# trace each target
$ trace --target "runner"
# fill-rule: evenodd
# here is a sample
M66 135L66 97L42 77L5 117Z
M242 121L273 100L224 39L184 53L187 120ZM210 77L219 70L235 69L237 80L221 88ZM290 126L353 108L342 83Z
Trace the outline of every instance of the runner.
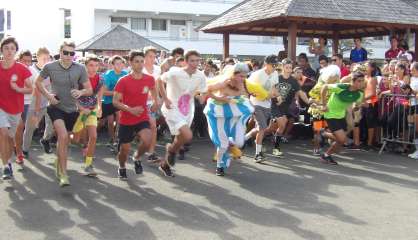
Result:
M75 42L64 41L60 47L60 59L45 65L40 74L36 80L36 86L43 96L47 98L50 104L47 108L47 112L52 121L58 138L57 149L57 159L55 162L56 170L55 168L56 175L59 180L59 184L61 187L70 185L67 173L67 163L69 139L69 133L72 129L79 115L77 109L76 100L82 96L88 96L92 94L92 88L84 65L72 61L75 54ZM44 80L49 77L51 81L51 91L47 90L44 85ZM79 90L80 85L83 89Z
M90 96L83 96L78 99L77 105L80 113L73 129L74 137L74 141L78 143L82 140L83 150L83 155L85 158L84 174L87 176L93 177L98 174L94 171L93 162L93 158L95 153L97 138L97 130L98 118L100 118L102 113L101 104L104 89L103 88L103 78L98 74L100 59L94 55L86 57L85 63L90 83L94 94Z
M364 74L359 72L352 73L352 81L348 84L328 84L324 85L321 91L322 110L325 112L324 117L331 132L331 133L323 131L321 133L321 137L334 140L329 149L325 153L321 154L321 163L336 165L339 164L332 158L332 154L336 153L339 147L344 145L346 142L346 132L347 128L346 115L346 109L355 102L357 108L358 108L363 99L363 94L361 90L364 80ZM328 101L326 101L328 92L332 93Z
M221 176L225 175L225 169L229 167L231 159L229 152L233 151L235 147L238 150L244 144L244 140L247 120L251 117L254 110L248 99L243 95L248 95L245 84L245 79L249 70L247 65L243 63L238 63L233 66L231 66L221 78L214 83L208 86L208 92L210 97L204 110L207 117L209 131L210 137L217 150L216 156L217 162L216 175Z
M24 109L24 94L29 94L33 91L31 80L31 73L26 66L15 61L15 55L19 48L16 39L10 36L2 39L0 44L0 48L3 58L0 62L0 86L1 84L0 93L0 154L3 165L3 173L2 177L4 180L11 179L13 175L12 165L11 165L13 150L13 139L16 133L16 129Z
M45 127L43 136L40 141L41 145L46 153L50 154L52 151L49 141L53 137L54 132L51 120L47 114L48 100L43 96L42 96L37 88L34 88L33 96L29 106L25 128L23 138L23 153L27 159L29 156L29 151L31 146L33 134L39 123L41 119L45 117ZM47 48L39 48L36 55L37 62L30 68L35 80L39 75L39 74L42 69L50 60L50 54ZM50 79L46 78L44 81L44 85L47 90L50 91Z
M377 126L378 122L378 104L377 87L378 83L377 79L374 75L374 73L377 69L377 64L374 62L367 62L367 73L365 76L366 87L365 90L365 99L367 104L362 109L363 116L365 117L367 128L368 133L367 134L367 144L362 149L368 151L374 149L375 130Z
M190 128L194 115L194 96L199 93L204 94L206 91L206 79L203 72L199 71L198 67L200 63L200 54L194 50L189 50L185 55L187 66L183 68L173 68L166 73L164 73L158 81L159 90L164 102L162 109L162 112L172 135L175 135L174 141L166 146L166 152L165 161L161 162L159 169L162 171L165 176L174 176L169 166L175 166L176 155L184 144L189 143L191 140L193 135Z
M139 51L134 50L129 53L129 61L131 68L131 72L127 75L119 80L115 87L113 101L114 106L121 111L120 125L118 135L120 147L117 157L119 162L118 175L121 180L127 180L126 164L130 150L131 143L136 136L140 138L141 142L138 146L136 153L132 158L134 162L135 174L142 174L143 170L140 158L150 147L152 135L150 128L149 117L147 106L147 100L150 93L154 102L150 110L155 112L158 108L157 92L155 86L155 81L153 77L149 75L143 74L144 60L144 53Z
M182 57L184 54L184 49L179 47L172 50L171 55L169 58L167 58L162 62L161 67L161 73L164 73L170 70L170 68L176 65L177 63L177 58Z
M116 132L115 127L118 123L120 117L119 112L112 104L112 100L114 93L113 91L116 84L120 78L128 74L128 72L124 70L125 64L125 60L121 56L115 55L109 61L113 69L107 71L104 76L104 88L102 104L102 118L106 119L108 132L110 139L108 145L112 152L116 152L117 150Z
M305 92L301 90L300 86L297 80L291 75L293 71L292 69L293 65L292 61L289 59L285 59L282 61L283 69L283 73L279 76L279 80L275 87L280 95L276 98L273 98L271 104L271 112L273 121L277 128L274 135L274 142L273 155L278 156L282 156L283 154L280 149L280 143L288 141L282 136L285 130L289 120L289 118L295 118L294 114L290 113L292 112L291 106L295 99L295 98L300 99L308 105L309 105L309 100Z
M161 74L161 68L155 64L157 52L157 49L151 46L144 48L144 52L145 56L144 62L143 73L151 76L155 79L159 78ZM149 162L157 162L161 159L155 154L155 149L157 142L157 125L156 121L159 117L158 111L156 112L150 112L150 116L149 121L152 134L150 146L148 150L149 154L148 159ZM151 95L147 102L148 110L153 105Z
M24 162L24 158L28 156L24 154L22 150L23 140L23 136L25 124L26 122L29 105L32 99L32 93L28 93L30 94L24 94L24 110L21 116L21 118L17 127L15 137L15 152L17 156L16 163L19 164L23 164ZM35 72L33 72L31 68L32 62L32 53L28 50L24 50L26 51L22 51L19 55L19 59L18 61L24 65L31 71L31 76L30 78L33 86Z
M278 57L275 55L270 55L265 58L264 64L266 65L263 68L252 73L248 80L250 82L255 83L262 86L264 90L270 93L267 97L263 99L259 99L254 96L250 96L250 100L254 107L254 114L256 122L257 127L248 132L245 137L246 141L250 140L256 134L256 149L254 161L258 163L265 161L265 157L262 149L262 145L265 133L268 126L268 122L271 116L271 110L270 110L272 97L277 97L278 93L274 87L278 82L278 73L275 69L278 64Z

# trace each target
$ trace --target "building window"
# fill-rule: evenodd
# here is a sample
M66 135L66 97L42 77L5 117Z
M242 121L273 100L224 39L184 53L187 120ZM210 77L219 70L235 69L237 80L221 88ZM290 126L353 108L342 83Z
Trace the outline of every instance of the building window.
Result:
M152 19L152 30L157 31L167 31L167 20L163 19Z
M111 19L111 23L122 24L127 24L128 22L128 21L127 17L113 17L112 15Z
M7 30L11 30L11 11L7 11Z
M373 40L383 40L383 36L376 36L378 37L373 37Z
M146 19L142 18L131 18L131 29L134 30L146 30L147 28L146 23Z
M0 9L0 32L4 32L4 24L5 22L4 9Z
M170 20L171 25L184 25L182 26L186 25L186 21L184 20Z
M69 9L64 9L64 38L71 38L71 10Z

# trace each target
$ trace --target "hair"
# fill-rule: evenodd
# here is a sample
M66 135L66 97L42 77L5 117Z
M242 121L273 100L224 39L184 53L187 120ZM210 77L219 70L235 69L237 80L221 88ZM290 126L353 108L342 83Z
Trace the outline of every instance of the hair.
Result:
M361 43L362 39L361 37L354 37L353 39L355 42L356 39L360 40Z
M12 43L15 45L16 49L17 52L19 50L19 46L17 41L14 37L10 36L8 36L3 38L0 44L0 50L3 50L4 45L6 45Z
M407 68L405 64L401 63L397 63L396 67L401 68L403 70L403 74L406 75Z
M229 64L234 65L235 63L234 59L232 58L226 58L224 61L224 62L227 66Z
M332 55L335 57L337 57L342 60L343 58L342 54L337 53L337 54Z
M293 64L292 60L288 58L286 58L281 61L282 65Z
M189 57L194 56L200 57L200 53L198 51L194 50L188 50L185 54L185 60L188 61Z
M41 47L37 50L36 55L37 56L39 56L43 54L47 55L51 55L50 54L49 50L45 47Z
M390 37L389 41L392 42L393 39L396 39L399 43L399 39L395 36L394 35Z
M328 57L324 55L320 55L318 58L318 62L322 62L320 61L325 60L328 64L329 60Z
M176 59L176 64L182 62L186 61L185 60L185 58L184 57L180 57Z
M300 55L299 53L298 59L303 59L307 61L308 63L308 58L306 54L307 53L301 53Z
M304 70L300 67L295 67L293 70L293 72L299 71L303 71Z
M177 54L182 55L184 55L184 49L180 47L176 47L178 48L174 48L171 53L171 57L172 55L173 57Z
M326 46L328 43L328 41L326 37L319 37L324 39L324 45Z
M110 58L109 59L109 63L113 65L114 65L115 61L119 60L123 62L124 63L125 63L125 59L119 55L115 55Z
M366 76L361 72L357 71L353 73L352 74L352 82L353 82L361 78L363 78Z
M156 54L157 54L157 48L156 48L152 46L148 46L143 48L144 55L146 55L150 52L152 52Z
M65 46L73 48L76 48L75 42L71 40L65 40L61 43L60 47L60 51L62 51L62 50Z
M144 57L145 55L143 54L145 53L139 50L132 50L129 52L128 59L129 57L129 61L133 61L135 57L139 56Z
M20 60L24 58L22 57L31 57L32 59L32 55L30 51L29 50L25 50L21 52L20 53L18 59Z
M101 61L97 55L92 54L88 56L85 58L84 64L87 65L90 61L94 61L95 62L100 63Z

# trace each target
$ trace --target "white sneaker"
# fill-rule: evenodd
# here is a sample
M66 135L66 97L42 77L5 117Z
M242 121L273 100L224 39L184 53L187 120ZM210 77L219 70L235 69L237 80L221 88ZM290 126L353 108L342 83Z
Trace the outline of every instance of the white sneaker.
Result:
M414 159L418 159L418 150L417 150L413 153L408 155L408 157Z

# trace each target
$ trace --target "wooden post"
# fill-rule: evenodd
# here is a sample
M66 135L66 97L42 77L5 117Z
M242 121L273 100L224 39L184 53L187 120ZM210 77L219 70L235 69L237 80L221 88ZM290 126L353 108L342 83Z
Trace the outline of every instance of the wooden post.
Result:
M415 58L417 62L418 60L418 29L415 29Z
M339 48L339 36L337 31L335 31L333 32L333 36L332 51L333 55L338 54L339 50L338 52Z
M224 60L229 57L230 42L230 38L229 33L223 33L223 58Z
M296 61L296 57L297 37L297 25L295 22L291 22L288 28L288 58L295 62Z

